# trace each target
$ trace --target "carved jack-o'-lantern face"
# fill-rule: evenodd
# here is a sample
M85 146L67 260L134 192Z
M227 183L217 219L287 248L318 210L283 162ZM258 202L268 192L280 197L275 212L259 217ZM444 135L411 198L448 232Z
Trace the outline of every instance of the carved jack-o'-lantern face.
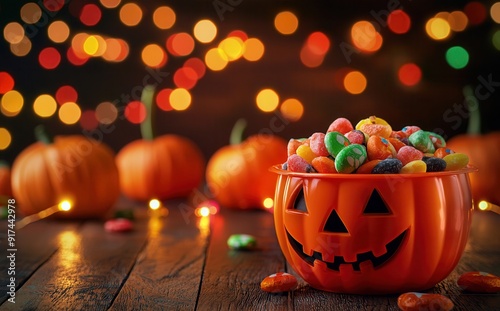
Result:
M455 174L448 173L407 176L400 175L372 176L330 174L326 175L293 173L275 169L280 174L277 184L275 200L275 226L281 248L287 260L300 276L313 287L329 291L361 294L374 293L394 293L411 290L422 290L433 286L447 276L456 265L466 244L469 229L472 204L467 173Z

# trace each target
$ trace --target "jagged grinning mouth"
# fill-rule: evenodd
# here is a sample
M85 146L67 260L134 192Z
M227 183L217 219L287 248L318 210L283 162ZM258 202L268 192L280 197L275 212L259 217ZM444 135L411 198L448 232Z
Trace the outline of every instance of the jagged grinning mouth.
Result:
M375 256L371 251L360 253L356 255L357 260L354 262L346 262L343 256L334 256L333 262L329 262L323 261L321 253L316 251L313 252L312 256L308 255L303 252L303 245L293 238L289 232L285 229L290 244L299 256L307 263L312 266L314 266L314 261L318 260L326 264L327 267L332 270L338 271L341 264L348 264L352 265L354 271L360 271L360 263L368 260L372 262L374 269L382 265L390 259L397 251L401 245L408 231L408 228L386 245L387 252L379 257Z

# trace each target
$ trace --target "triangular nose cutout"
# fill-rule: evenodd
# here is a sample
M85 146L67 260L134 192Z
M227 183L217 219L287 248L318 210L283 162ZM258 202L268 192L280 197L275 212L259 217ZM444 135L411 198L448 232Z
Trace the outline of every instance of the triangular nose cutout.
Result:
M328 232L337 233L348 233L347 229L338 215L336 211L337 210L332 210L332 211L324 227L324 231Z

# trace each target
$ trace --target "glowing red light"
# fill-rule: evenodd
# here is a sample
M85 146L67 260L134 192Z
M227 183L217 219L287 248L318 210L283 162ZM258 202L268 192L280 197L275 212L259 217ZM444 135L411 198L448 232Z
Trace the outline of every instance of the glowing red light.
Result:
M169 97L172 91L172 89L166 88L159 91L156 97L156 103L159 108L165 111L169 111L173 110L173 107L171 106Z
M47 10L55 12L55 11L59 11L64 6L65 0L43 0L43 4Z
M127 120L132 123L135 124L139 124L141 123L145 120L146 116L146 108L142 102L138 101L130 101L125 108L125 110L124 114Z
M198 80L202 78L204 75L206 71L206 67L204 62L201 59L194 57L189 59L184 63L184 67L187 67L192 69L196 72Z
M9 73L5 72L0 72L0 94L4 94L10 91L14 88L14 85L15 83L13 78Z
M59 105L61 105L67 102L76 102L78 98L78 94L77 91L71 86L69 85L64 85L57 89L55 96L57 101Z
M407 86L413 86L419 83L421 79L422 75L422 73L420 67L415 64L411 63L407 63L400 67L399 71L398 72L398 77L401 83Z
M42 67L46 69L55 69L59 64L61 60L61 56L60 54L55 48L51 47L47 47L42 50L39 55L39 62Z
M476 25L480 24L485 21L486 18L488 13L483 3L476 1L475 1L467 3L464 8L464 12L466 15L471 25Z
M100 9L97 5L93 4L86 4L85 7L84 5L80 14L80 20L84 25L89 26L93 26L97 24L101 19L102 14Z
M398 34L403 34L407 32L410 28L411 24L411 20L409 16L402 10L393 10L389 15L387 19L387 24L390 30L395 33Z
M69 47L67 51L66 56L67 58L70 63L76 66L80 66L85 64L88 61L89 57L85 57L83 58L77 55L74 51L72 47Z
M82 128L83 129L87 130L91 130L96 129L98 125L98 121L96 118L95 111L91 110L87 110L82 113L82 114L79 121Z
M188 67L182 67L177 70L174 74L173 80L175 85L180 88L190 89L194 87L196 85L198 76L197 74L192 68Z

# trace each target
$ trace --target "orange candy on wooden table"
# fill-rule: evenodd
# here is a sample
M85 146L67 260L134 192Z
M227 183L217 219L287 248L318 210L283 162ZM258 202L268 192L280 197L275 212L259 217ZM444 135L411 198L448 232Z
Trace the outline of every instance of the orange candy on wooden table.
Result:
M276 293L287 292L293 290L297 287L298 283L297 279L292 275L288 273L284 272L279 272L268 276L262 280L260 286L262 290L271 293Z
M424 293L410 292L402 294L398 298L398 306L401 310L406 311L448 311L453 309L454 305L452 301L448 298L442 295L438 294Z

